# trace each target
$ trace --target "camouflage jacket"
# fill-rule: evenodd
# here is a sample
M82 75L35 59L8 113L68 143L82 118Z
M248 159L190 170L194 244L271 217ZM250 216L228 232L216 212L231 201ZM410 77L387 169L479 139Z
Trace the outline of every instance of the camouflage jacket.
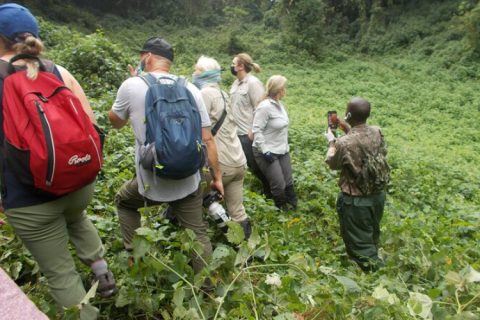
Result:
M329 148L327 155L326 162L332 170L341 170L339 184L341 191L353 196L366 196L378 193L384 190L389 181L389 176L390 170L386 160L387 150L383 135L379 127L371 126L364 124L352 128L349 133L338 139L333 147Z

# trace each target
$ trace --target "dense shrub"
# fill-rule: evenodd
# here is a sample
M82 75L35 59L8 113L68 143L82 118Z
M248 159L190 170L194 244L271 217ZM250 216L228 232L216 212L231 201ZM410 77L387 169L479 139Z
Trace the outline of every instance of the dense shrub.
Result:
M64 37L64 41L56 54L59 62L74 75L81 84L88 95L92 97L97 97L106 92L115 91L127 76L127 65L130 61L132 55L135 51L131 48L124 46L123 48L113 43L105 37L102 31L98 30L96 33L86 36L73 33Z
M215 29L181 28L143 19L133 22L111 17L98 22L105 26L106 36L101 31L88 35L42 20L42 36L48 46L48 56L72 71L86 89L101 125L109 127L106 111L111 107L117 86L126 77L125 64L138 58L130 48L139 45L154 32L165 36L177 50L173 72L188 75L200 53L214 56L225 68L231 62L231 53L224 53L233 35L264 69L258 76L264 82L271 74L284 74L290 80L285 101L290 119L290 142L295 182L301 205L296 212L279 213L271 202L256 194L258 186L250 174L246 176L245 207L254 223L255 234L249 242L242 242L243 235L233 224L226 239L212 222L209 230L215 249L210 271L194 277L189 263L190 253L199 248L192 236L161 218L162 207L142 210L143 228L138 230L134 245L135 265L129 269L112 200L122 182L134 176L133 135L130 129L110 130L105 148L105 163L97 182L95 196L88 211L106 245L107 257L121 291L113 299L93 299L104 319L160 318L189 319L402 319L418 318L425 307L435 319L477 319L480 290L476 271L480 269L478 222L480 218L479 126L478 65L463 45L464 25L461 20L456 29L449 28L449 9L442 9L430 27L428 11L409 12L395 20L387 16L387 29L369 33L366 50L370 55L355 55L361 40L358 33L364 28L356 10L348 11L347 18L358 31L351 34L327 34L323 40L323 63L289 41L282 42L283 30L257 25L239 26L239 20ZM388 143L392 177L382 229L382 255L386 257L386 267L376 274L363 274L345 255L335 211L338 175L323 164L327 145L322 137L326 124L326 111L336 109L341 115L349 98L357 95L367 97L373 105L370 123L382 125ZM54 318L57 310L48 293L45 279L30 256L14 236L12 227L0 227L0 263L40 308ZM207 276L217 289L209 294L198 289ZM224 72L222 82L226 90L235 77ZM345 5L360 1L330 1ZM453 1L434 2L450 7ZM387 1L397 5L408 1ZM266 282L277 277L280 283Z

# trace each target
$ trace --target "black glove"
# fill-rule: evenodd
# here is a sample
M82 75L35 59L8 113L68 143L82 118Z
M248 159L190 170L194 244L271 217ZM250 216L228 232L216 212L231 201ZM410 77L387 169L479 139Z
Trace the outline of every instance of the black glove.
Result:
M274 155L270 152L265 152L267 153L263 153L263 158L269 163L273 163L275 160Z

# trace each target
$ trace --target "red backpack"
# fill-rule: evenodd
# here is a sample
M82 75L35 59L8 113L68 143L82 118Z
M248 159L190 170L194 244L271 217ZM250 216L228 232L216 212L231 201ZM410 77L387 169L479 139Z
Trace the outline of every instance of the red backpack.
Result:
M12 63L17 60L27 58L31 60L32 56L18 55L11 59L9 65L9 75L4 78L3 95L3 107L4 153L8 167L15 173L21 183L57 195L63 195L74 191L94 181L102 165L102 150L99 134L85 112L78 98L51 72L47 72L43 63L40 59L36 58L40 64L40 70L35 80L28 79L25 70L15 72Z

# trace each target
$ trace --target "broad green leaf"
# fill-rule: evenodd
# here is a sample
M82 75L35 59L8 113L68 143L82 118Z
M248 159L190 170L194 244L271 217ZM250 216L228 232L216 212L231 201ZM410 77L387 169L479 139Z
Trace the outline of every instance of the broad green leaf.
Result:
M256 229L254 228L250 237L248 240L248 246L250 250L254 250L261 242L261 239Z
M445 305L435 304L434 304L432 308L432 313L433 319L438 320L451 320L451 318L449 315L449 311L448 313L447 308Z
M400 301L396 295L394 294L389 293L387 289L383 288L384 287L380 285L375 288L372 294L372 297L378 300L386 302L392 305L399 303Z
M115 306L118 308L120 308L130 304L128 291L127 287L121 287L117 295L116 301L115 302Z
M224 258L229 256L230 254L230 252L228 248L224 246L218 246L214 251L212 255L212 259L215 260L221 260Z
M84 305L80 310L80 320L87 320L96 319L98 315L99 311L97 308L91 305Z
M13 251L11 250L5 250L1 256L0 255L0 260L4 261L11 255Z
M227 235L227 239L230 243L238 245L239 244L244 240L244 233L243 229L240 224L233 221L229 221L227 222L228 228Z
M465 273L465 279L467 283L480 282L480 272L476 271L474 268L469 265L468 267L467 265L467 269Z
M160 312L164 320L170 320L172 319L169 313L165 310L161 310Z
M227 247L223 246L218 246L214 251L212 255L212 260L210 264L210 269L211 267L213 271L219 267L224 263L225 263L226 257L230 256L231 252L230 251Z
M63 316L62 320L76 320L81 319L80 313L81 311L78 306L71 306L73 307L65 308L62 310Z
M322 266L319 267L319 269L322 273L326 275L330 275L336 272L336 270L334 268L328 267L322 265Z
M99 281L95 281L95 282L91 287L82 300L79 305L81 309L83 305L87 305L89 304L89 300L96 296L95 295L98 287L98 285Z
M189 268L187 261L188 258L183 254L179 252L177 252L174 254L173 261L173 269L175 269L180 275L184 275L187 272L186 269Z
M305 260L305 255L302 253L295 253L289 257L288 262L297 266L303 269L308 270L309 267L306 258Z
M449 271L445 277L445 281L446 279L447 283L452 284L457 286L461 284L463 280L459 273L453 271Z
M196 251L195 252L199 254L200 255L202 255L204 251L204 247L202 243L199 241L194 241L193 244L192 249Z
M181 247L183 251L190 251L194 246L194 241L196 240L196 236L194 232L190 229L185 229L180 235Z
M442 292L441 290L437 288L433 288L433 289L428 290L428 292L427 292L429 297L433 299L435 299L441 296Z
M183 305L183 301L185 297L185 292L183 287L178 287L175 291L173 297L172 302L173 300L174 305L178 307Z
M197 309L191 308L186 312L185 319L192 320L198 320L202 319L199 315Z
M409 311L410 315L415 316L421 317L423 319L432 319L433 317L431 310L433 303L429 296L420 293L414 292L409 292L410 298L407 303L407 307Z
M243 245L242 245L239 250L236 256L234 264L237 266L244 263L248 258L249 256L249 252L247 247Z
M135 259L138 259L146 255L146 253L150 250L151 246L151 243L146 240L145 238L139 237L135 237L133 241L133 255Z
M185 231L188 236L190 240L196 240L197 238L197 237L193 230L189 229L185 229Z
M172 288L176 290L179 288L183 287L183 283L184 285L183 281L179 281L177 282L173 284L172 283Z
M22 269L22 263L19 261L17 261L12 264L11 264L10 268L10 272L11 276L13 279L17 279L19 277L21 269Z
M187 310L182 306L177 306L174 310L173 315L174 319L185 319L185 318L187 314Z
M307 296L315 296L319 294L322 290L322 285L320 281L315 281L309 282L313 279L310 279L310 281L306 283L303 283L301 287L299 288L297 292L306 296L309 301L310 297ZM311 301L308 302L314 305Z
M37 262L35 260L32 271L30 272L33 274L37 274L40 270L39 271L39 266Z
M141 235L139 236L144 236L147 240L152 241L156 238L156 231L146 227L140 227L135 230L136 234Z
M344 286L346 291L349 292L357 292L361 291L361 290L357 283L353 280L347 277L334 275L335 278Z
M147 293L143 293L141 294L137 294L135 297L135 304L141 309L148 313L154 313L153 306L152 296Z
M456 320L478 320L479 318L479 314L477 311L476 313L469 311L464 311L456 315L451 319Z
M294 314L290 313L283 313L278 315L273 318L275 320L295 320L297 319Z

